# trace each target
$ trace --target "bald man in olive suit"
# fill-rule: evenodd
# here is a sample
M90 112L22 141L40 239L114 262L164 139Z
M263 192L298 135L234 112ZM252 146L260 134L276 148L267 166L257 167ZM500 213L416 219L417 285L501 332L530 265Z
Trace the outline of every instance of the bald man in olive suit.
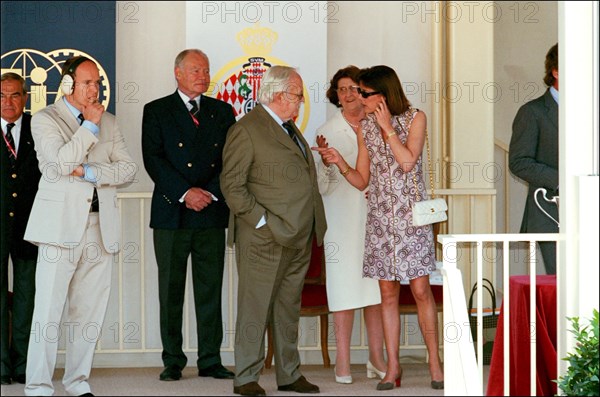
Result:
M315 234L319 245L322 244L326 226L323 204L318 188L315 164L308 144L292 121L297 115L303 100L303 86L301 76L292 68L274 65L263 76L259 93L260 104L238 121L229 131L223 154L223 171L221 175L221 188L231 212L228 234L228 244L235 242L238 274L238 305L234 353L236 366L234 393L242 395L266 395L265 390L257 383L264 364L264 336L268 323L273 324L274 352L278 390L305 393L319 393L319 387L307 381L300 371L300 361L297 344L301 294L311 255L312 239Z

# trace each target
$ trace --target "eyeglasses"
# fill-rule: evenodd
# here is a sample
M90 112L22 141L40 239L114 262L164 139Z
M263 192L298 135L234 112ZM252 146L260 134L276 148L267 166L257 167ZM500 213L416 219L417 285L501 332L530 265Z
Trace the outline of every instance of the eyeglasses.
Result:
M381 92L379 91L367 92L359 88L358 87L358 92L362 97L366 99L367 98L374 95L381 94Z
M295 96L299 101L303 100L303 93L297 94L292 92L286 91L282 91L283 93Z
M355 94L359 91L359 87L357 86L349 86L345 87L338 87L337 90L340 94L344 95L349 92Z

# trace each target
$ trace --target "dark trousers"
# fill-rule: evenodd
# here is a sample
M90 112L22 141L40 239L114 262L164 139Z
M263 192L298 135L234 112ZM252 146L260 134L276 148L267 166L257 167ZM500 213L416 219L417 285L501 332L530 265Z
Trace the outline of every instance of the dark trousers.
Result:
M551 275L556 275L556 242L538 242L541 251L546 272L546 274Z
M27 353L34 305L35 291L35 281L36 259L27 259L11 258L13 270L12 324L11 335L9 340L8 276L8 252L2 252L0 291L1 330L0 353L0 370L2 376L13 376L25 374L26 368Z
M176 230L154 229L154 246L158 270L161 342L163 346L162 359L165 366L175 366L183 370L187 362L187 358L182 349L183 340L182 331L183 308L188 260L191 254L192 277L198 345L198 354L197 365L199 370L221 362L220 351L223 335L221 296L224 267L225 239L225 230L221 228L212 229L182 229Z

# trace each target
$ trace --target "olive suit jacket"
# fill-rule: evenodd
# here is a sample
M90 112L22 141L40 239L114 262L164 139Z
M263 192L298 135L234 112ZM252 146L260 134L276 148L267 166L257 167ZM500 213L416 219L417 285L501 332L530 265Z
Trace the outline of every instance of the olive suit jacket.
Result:
M315 164L309 145L297 128L296 134L303 144L307 152L306 159L301 150L260 104L259 104L230 129L224 152L224 167L221 176L221 188L231 211L228 234L228 243L231 247L235 240L236 222L244 222L253 227L257 225L262 216L266 216L267 223L272 232L276 243L288 248L302 248L309 240L313 228L320 246L327 228L322 200L318 187Z

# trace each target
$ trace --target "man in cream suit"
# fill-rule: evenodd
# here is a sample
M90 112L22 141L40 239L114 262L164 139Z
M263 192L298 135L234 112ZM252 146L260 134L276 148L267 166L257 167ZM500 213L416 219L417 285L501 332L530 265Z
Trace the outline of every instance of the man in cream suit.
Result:
M95 347L104 318L110 292L112 266L115 255L120 249L120 227L116 193L116 187L133 181L137 168L129 154L114 115L108 113L98 101L100 82L99 68L91 59L80 56L65 60L61 87L64 97L34 115L32 121L32 133L42 175L25 234L25 239L39 246L36 279L35 303L27 361L25 395L53 395L52 377L55 366L62 312L67 301L68 305L65 321L66 361L63 382L68 395L91 395L88 379L90 374Z
M299 315L302 289L311 254L312 235L316 233L318 244L322 244L326 228L323 204L318 188L314 161L308 144L293 122L303 101L303 83L299 74L292 68L274 65L264 74L259 93L260 104L229 129L223 155L223 170L221 174L221 188L231 212L227 241L231 245L235 240L238 276L238 304L234 353L236 368L233 393L244 395L266 395L265 390L257 383L264 363L264 335L268 323L273 324L277 390L304 393L319 393L319 387L307 381L300 371L300 360L297 346Z

